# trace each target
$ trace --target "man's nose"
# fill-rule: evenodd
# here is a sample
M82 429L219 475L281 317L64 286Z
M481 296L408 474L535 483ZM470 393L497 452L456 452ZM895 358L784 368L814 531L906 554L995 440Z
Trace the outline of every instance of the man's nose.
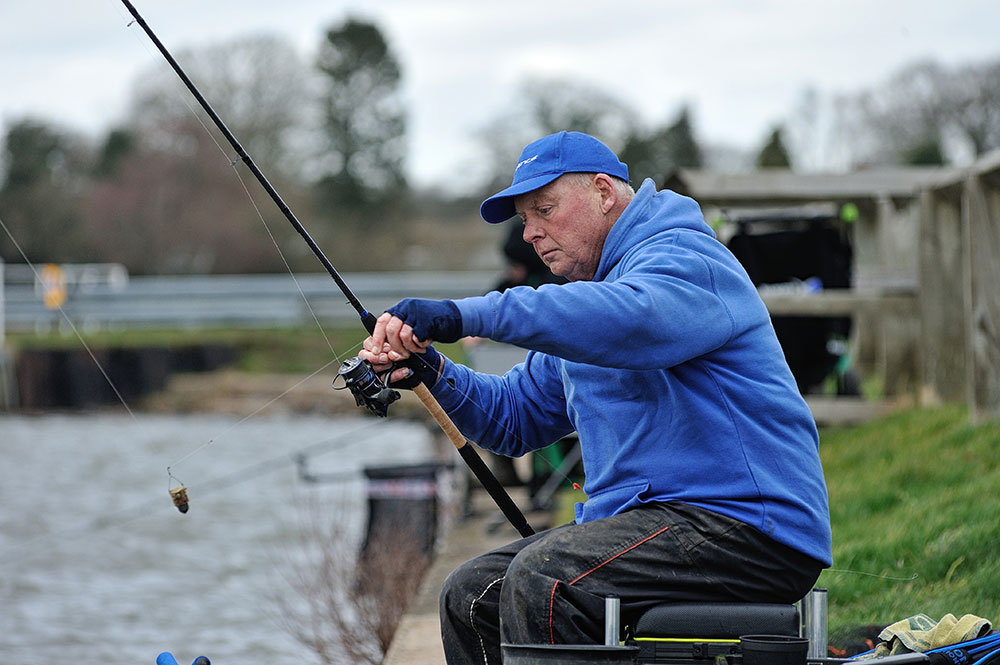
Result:
M534 224L530 221L526 221L523 228L522 237L523 240L528 243L532 243L536 240L541 237L541 230L539 226Z

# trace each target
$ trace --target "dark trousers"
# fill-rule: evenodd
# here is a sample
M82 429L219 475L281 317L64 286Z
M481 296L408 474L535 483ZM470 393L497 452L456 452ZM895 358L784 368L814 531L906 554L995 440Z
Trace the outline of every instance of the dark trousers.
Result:
M620 597L623 622L659 601L795 602L806 594L819 576L822 564L775 541L748 525L703 509L680 503L649 504L611 517L582 524L567 524L517 541L464 563L450 574L440 595L442 635L447 662L451 665L466 664L500 665L500 644L603 644L605 598L611 594Z

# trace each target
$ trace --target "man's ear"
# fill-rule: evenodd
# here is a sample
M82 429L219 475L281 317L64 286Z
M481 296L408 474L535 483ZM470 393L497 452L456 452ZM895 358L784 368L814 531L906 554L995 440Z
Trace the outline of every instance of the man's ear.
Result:
M605 215L614 208L617 202L617 189L612 179L609 175L602 173L597 173L594 178L594 185L597 189L601 197L601 205L602 211Z

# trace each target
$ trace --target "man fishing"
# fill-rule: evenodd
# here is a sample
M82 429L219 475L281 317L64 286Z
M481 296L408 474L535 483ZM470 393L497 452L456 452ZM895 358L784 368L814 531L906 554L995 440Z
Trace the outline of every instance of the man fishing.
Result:
M418 361L392 371L392 380L422 380L468 438L494 453L517 457L578 432L586 479L575 522L524 538L461 565L448 577L441 595L442 634L448 663L501 663L501 644L594 644L603 642L605 597L619 596L624 619L658 601L794 602L805 594L832 559L828 506L815 426L778 344L766 309L744 269L714 235L694 201L645 181L636 192L628 184L628 169L609 148L589 135L562 131L527 145L514 171L512 185L481 203L481 216L494 224L518 215L524 222L523 236L553 273L569 283L522 287L454 301L406 299L380 316L360 355L381 372L416 353ZM477 373L440 356L430 342L452 342L466 336L480 336L529 349L526 359L502 377Z

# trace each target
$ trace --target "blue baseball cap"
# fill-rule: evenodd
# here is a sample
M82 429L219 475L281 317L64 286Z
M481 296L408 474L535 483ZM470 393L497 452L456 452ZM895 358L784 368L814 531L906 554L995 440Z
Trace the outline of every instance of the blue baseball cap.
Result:
M481 205L481 215L488 223L501 223L515 215L514 198L547 185L566 173L578 172L585 173L604 173L628 181L628 169L608 147L593 137L584 133L563 131L539 139L525 147L515 168L511 186L485 200Z

